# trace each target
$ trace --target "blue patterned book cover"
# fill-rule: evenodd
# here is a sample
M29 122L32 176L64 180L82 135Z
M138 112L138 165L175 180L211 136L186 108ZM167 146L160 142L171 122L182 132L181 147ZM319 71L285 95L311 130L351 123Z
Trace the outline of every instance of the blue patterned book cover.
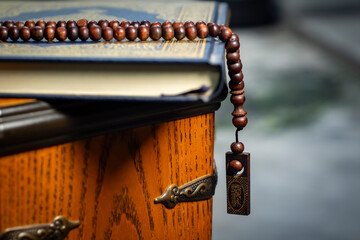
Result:
M19 41L15 42L10 41L0 42L0 61L5 62L66 62L105 62L133 64L187 64L217 66L220 70L220 77L223 82L223 68L224 44L220 41L210 37L206 39L196 39L192 41L185 40L157 41L148 40L143 42L139 40L131 42L124 40L119 42L115 40L108 42L104 41L94 42L90 40L83 42L79 40L72 42L68 41L62 42L55 40L52 44L45 41L36 42L32 40L28 42ZM147 20L151 22L178 21L184 22L190 20L194 22L200 21L224 24L226 20L227 8L226 4L214 2L194 2L180 1L167 3L163 2L124 2L120 1L108 2L104 1L88 2L17 2L0 2L0 21L11 20L15 21L38 20L52 21L65 20L77 20L81 18L97 21L101 19L124 21L124 20L137 21ZM213 94L219 94L220 90L216 89Z

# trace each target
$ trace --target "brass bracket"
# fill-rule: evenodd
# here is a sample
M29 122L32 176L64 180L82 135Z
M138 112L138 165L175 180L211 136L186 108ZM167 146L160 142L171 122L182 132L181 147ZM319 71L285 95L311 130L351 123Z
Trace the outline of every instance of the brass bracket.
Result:
M217 171L215 163L214 166L214 173L203 176L185 184L179 187L174 184L170 185L161 196L155 198L154 203L162 203L166 208L171 209L175 207L179 202L188 202L205 200L209 199L214 195L217 182Z
M62 216L58 216L49 224L43 224L29 225L10 228L6 229L0 236L0 240L63 240L71 230L79 226L80 222L79 221L73 222L68 220Z

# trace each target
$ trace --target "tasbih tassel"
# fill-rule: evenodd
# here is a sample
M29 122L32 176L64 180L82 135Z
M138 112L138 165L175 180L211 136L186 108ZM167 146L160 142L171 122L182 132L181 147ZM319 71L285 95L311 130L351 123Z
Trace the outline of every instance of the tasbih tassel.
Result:
M231 96L230 100L234 107L232 123L236 128L235 141L231 145L231 152L226 153L227 191L227 205L228 213L249 215L250 211L250 153L244 153L244 144L238 141L238 132L246 126L248 121L246 116L247 112L243 108L246 99L244 95L244 83L239 49L240 45L238 35L233 33L231 29L224 25L218 25L215 23L207 23L200 21L196 23L189 21L184 23L180 22L173 22L165 21L165 23L144 21L140 22L134 21L113 21L101 20L97 22L84 19L76 21L50 21L46 22L41 20L36 22L29 20L25 22L0 21L0 41L6 41L9 39L16 42L20 39L25 42L31 39L35 41L40 41L45 38L48 42L53 42L55 39L61 42L66 40L75 41L79 39L86 42L89 38L93 41L98 41L102 39L106 41L121 41L125 39L129 41L134 41L137 39L144 41L150 38L155 41L162 39L171 40L175 38L180 41L186 37L189 40L193 40L197 37L203 39L209 36L221 39L225 44L228 72L230 79L229 85Z

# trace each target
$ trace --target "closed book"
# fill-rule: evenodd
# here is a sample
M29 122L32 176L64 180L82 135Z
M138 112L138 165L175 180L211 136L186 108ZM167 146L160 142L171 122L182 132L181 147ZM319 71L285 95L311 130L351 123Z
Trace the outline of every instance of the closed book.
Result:
M49 44L45 39L39 42L32 40L26 42L19 40L14 42L9 39L0 43L0 97L80 99L91 99L175 101L199 101L208 102L220 96L226 91L224 73L224 44L220 40L209 37L205 39L185 40L155 41L149 39L145 41L136 40L131 42L126 40L118 41L114 40L94 42L90 40L83 42L79 39L73 42L69 40L62 42L55 40ZM84 2L80 2L0 2L0 21L10 20L14 21L39 20L49 21L89 19L97 21L101 19L124 21L138 21L147 20L151 22L178 21L201 21L222 24L226 22L227 4L212 2L172 2L168 3L160 2Z

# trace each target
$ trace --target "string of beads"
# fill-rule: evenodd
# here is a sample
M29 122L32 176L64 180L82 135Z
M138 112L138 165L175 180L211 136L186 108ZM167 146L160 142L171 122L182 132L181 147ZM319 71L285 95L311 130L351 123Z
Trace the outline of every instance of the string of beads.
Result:
M244 95L244 83L239 49L240 45L238 35L233 33L231 29L224 25L219 26L215 23L207 23L200 21L196 23L189 21L183 23L166 21L162 23L158 22L151 23L148 21L136 22L124 21L120 22L116 20L110 21L105 20L95 21L88 21L84 18L77 21L70 20L68 21L50 21L46 22L42 20L36 22L29 20L25 22L0 21L0 41L6 41L9 39L13 41L21 40L26 42L32 39L35 41L41 41L45 38L48 42L53 42L55 39L61 42L66 40L75 41L79 39L86 42L89 38L93 41L98 41L102 39L106 41L113 41L111 40L121 41L125 39L129 41L135 41L137 38L143 42L150 38L155 41L162 39L169 40L175 39L182 40L186 37L189 40L193 40L197 37L203 39L209 36L221 39L225 44L228 72L230 79L229 85L231 96L230 100L234 107L232 124L237 128L236 135L236 141L231 144L231 150L235 153L242 153L244 149L244 145L238 141L237 136L238 132L246 126L248 121L246 116L247 112L244 110L243 105L246 99Z

